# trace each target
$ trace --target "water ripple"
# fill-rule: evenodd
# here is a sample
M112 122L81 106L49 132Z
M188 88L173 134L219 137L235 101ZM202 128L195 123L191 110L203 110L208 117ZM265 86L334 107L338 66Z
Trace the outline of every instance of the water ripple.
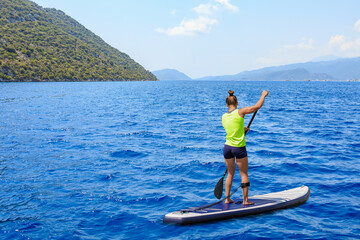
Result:
M175 82L33 83L1 83L0 94L0 176L0 239L285 239L357 239L360 235L359 219L360 157L360 147L358 133L360 129L360 104L358 96L360 84L335 82ZM224 101L229 89L235 89L241 106L254 105L262 89L268 89L270 94L263 107L258 113L246 138L249 161L250 195L263 194L305 184L311 188L311 196L305 204L294 208L248 217L188 226L163 225L162 218L167 213L178 209L214 202L213 189L225 170L222 149L225 139L225 133L221 125L221 115L227 110ZM238 187L241 180L237 170L232 187ZM245 124L250 120L250 116L245 116ZM242 197L239 190L235 197ZM133 95L140 90L141 94Z

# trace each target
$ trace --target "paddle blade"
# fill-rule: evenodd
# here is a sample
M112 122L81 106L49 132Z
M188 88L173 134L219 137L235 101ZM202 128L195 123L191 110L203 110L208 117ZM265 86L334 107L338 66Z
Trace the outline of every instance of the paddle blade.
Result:
M223 181L224 177L222 177L218 182L215 187L214 192L215 197L218 199L220 199L222 197L223 189Z

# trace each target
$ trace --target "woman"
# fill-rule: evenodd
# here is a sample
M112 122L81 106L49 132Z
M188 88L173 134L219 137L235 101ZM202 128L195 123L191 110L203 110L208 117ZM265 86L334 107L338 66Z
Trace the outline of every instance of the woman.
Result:
M226 99L226 104L228 108L228 112L222 115L222 124L227 134L223 152L228 171L228 175L226 179L225 186L226 197L225 202L226 204L235 202L229 197L235 170L235 159L241 175L241 186L243 190L243 205L253 205L254 203L248 200L248 190L250 185L248 177L248 160L246 148L245 133L249 130L246 126L244 129L244 118L246 114L250 114L260 109L264 102L265 98L269 93L265 90L264 90L258 102L254 106L237 109L238 103L236 96L234 95L234 91L228 90L229 95Z

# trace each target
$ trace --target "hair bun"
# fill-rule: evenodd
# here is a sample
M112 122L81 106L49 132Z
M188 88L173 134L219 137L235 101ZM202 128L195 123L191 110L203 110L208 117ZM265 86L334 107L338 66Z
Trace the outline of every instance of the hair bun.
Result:
M230 96L233 96L234 92L235 91L229 90L228 92Z

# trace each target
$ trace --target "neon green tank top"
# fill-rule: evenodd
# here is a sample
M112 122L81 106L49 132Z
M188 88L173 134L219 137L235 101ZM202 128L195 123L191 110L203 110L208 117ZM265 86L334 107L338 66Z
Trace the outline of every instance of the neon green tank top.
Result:
M246 146L245 136L244 129L244 118L240 117L238 113L238 108L230 113L227 113L223 114L222 119L222 124L227 134L225 144L229 146L240 147Z

